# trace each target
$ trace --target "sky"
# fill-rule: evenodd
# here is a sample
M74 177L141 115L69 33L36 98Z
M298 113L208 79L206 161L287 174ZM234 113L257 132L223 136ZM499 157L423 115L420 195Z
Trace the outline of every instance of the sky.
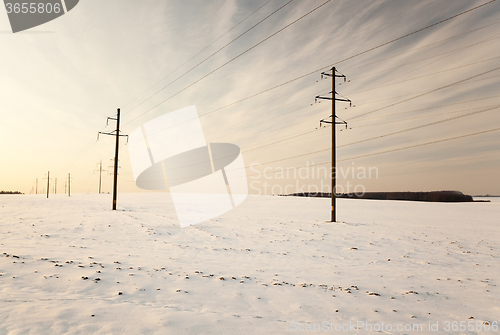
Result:
M33 192L38 178L38 192L44 191L49 170L52 192L57 177L57 193L62 193L70 172L72 192L97 193L99 183L98 162L103 164L102 188L104 192L111 192L115 137L101 136L96 142L98 131L113 131L114 122L105 128L107 117L113 117L120 107L122 134L129 134L145 123L167 113L195 105L208 143L234 143L242 149L250 193L270 194L320 190L329 191L330 178L327 170L331 159L331 127L319 127L319 121L331 116L331 102L326 100L315 101L315 96L328 94L332 90L330 78L322 79L320 73L335 66L349 81L337 80L336 93L354 103L337 102L337 116L348 123L337 127L338 191L413 191L458 190L468 194L500 194L500 131L494 130L500 126L500 2L496 1L391 43L386 43L482 4L489 0L401 1L336 0L170 1L84 0L68 13L43 25L13 35L5 9L0 10L1 68L0 93L0 190ZM135 185L126 140L122 138L120 150L119 191L124 192L143 191Z

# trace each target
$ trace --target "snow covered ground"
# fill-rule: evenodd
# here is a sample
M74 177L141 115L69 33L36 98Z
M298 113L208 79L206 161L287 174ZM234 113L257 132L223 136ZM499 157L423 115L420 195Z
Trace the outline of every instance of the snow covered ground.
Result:
M329 223L329 199L251 196L238 208L216 219L186 228L179 228L168 194L149 193L145 194L119 194L118 211L110 211L111 196L76 194L71 197L59 195L47 199L42 195L1 195L0 201L0 334L270 334L331 333L451 334L455 333L488 334L498 333L500 317L500 198L492 198L492 203L430 203L339 199L339 223Z

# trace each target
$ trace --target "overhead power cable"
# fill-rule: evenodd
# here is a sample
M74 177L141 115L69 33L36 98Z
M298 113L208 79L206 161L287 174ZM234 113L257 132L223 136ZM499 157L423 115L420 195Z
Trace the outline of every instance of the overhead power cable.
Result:
M438 105L423 108L415 109L408 111L394 113L381 115L374 116L366 118L362 118L361 120L357 120L354 122L365 121L380 118L388 117L392 116L405 114L412 113L418 111L420 111L445 107L456 105L461 105L461 104L473 102L485 100L492 99L500 97L500 95L497 95L493 96L485 97L483 98L466 100L453 103Z
M473 136L494 132L500 130L500 128L495 128L487 130L468 134L448 138L417 144L403 147L386 150L357 156L337 160L338 162L343 161L347 161L355 159L373 156L393 152L400 151L413 148L445 142L468 137ZM282 161L305 156L319 152L313 152L295 156L266 162L257 164L248 165L240 169L247 169L247 168L266 165ZM331 162L329 161L319 163L294 167L294 169L331 164ZM246 174L246 178L256 175L263 175L263 172L252 174ZM282 171L278 171L274 174L282 173Z
M338 148L352 145L373 140L406 132L438 124L455 120L461 118L474 115L496 109L500 108L500 105L494 105L494 106L462 115L446 119L433 122L415 127L409 128L399 131L381 135L375 137L362 140L338 146ZM267 162L264 164L269 164L281 161L310 155L324 152L332 150L330 147L322 149L288 157ZM256 147L251 150L257 149ZM222 159L226 157L221 157Z
M394 132L381 135L366 139L353 142L338 146L339 147L343 147L357 144L372 140L373 140L406 132L438 124L458 119L465 117L474 115L486 112L492 110L500 108L500 105L494 105L494 106L465 114L433 122L418 126Z
M495 40L499 38L500 33L494 35L480 41L460 48L453 50L449 53L448 54L433 61L427 63L418 67L405 72L394 77L387 81L386 82L385 84L389 84L393 82L397 79L405 76L413 72L421 70L421 69L429 67L431 65L439 62L446 58L450 57L462 51L475 46L482 43L489 42Z
M497 67L481 73L452 83L426 92L409 98L404 100L399 101L383 107L378 108L374 110L357 115L348 120L349 121L356 119L360 117L374 113L384 109L392 107L411 100L424 96L428 94L433 93L452 86L461 83L465 82L471 79L479 77L485 74L490 73L499 69L500 69L500 67Z
M498 56L470 63L465 64L451 68L446 69L431 73L411 78L396 82L390 82L407 74L426 67L434 62L426 64L423 66L412 70L392 79L386 83L378 85L378 86L351 93L351 95L362 93L373 90L399 84L410 81L427 77L446 72L451 71L470 66L486 62L500 58L500 56ZM415 62L411 62L403 65L397 66L392 68L379 71L362 76L351 79L351 81L357 80L364 77L386 72L395 68L403 66L414 63ZM488 39L456 50L461 51L466 48L474 46L477 44L489 41L493 39ZM500 36L493 38L499 40ZM444 58L441 58L437 60L438 62Z
M465 67L473 65L478 64L500 58L500 56L495 57L479 61L440 71L412 78L407 79L396 83L387 84L383 84L379 86L374 87L365 90L352 93L349 95L354 95L363 92L380 88L398 84L406 82L423 78L434 75L444 72L453 71ZM263 114L268 114L272 112L272 111L265 111L256 115L252 115L251 118L255 118ZM230 128L234 128L237 124L247 122L247 120L244 120L238 123L231 125ZM231 132L218 137L217 138L231 134L239 131L239 129ZM291 94L291 92L287 92L286 94L276 98L277 99ZM221 124L222 122L218 123L210 126L209 128ZM266 103L260 106L261 107L275 100ZM220 133L221 129L218 129L216 133ZM345 99L347 98L339 94L339 95ZM233 118L238 117L238 115L234 115ZM259 123L266 122L265 121L257 122ZM291 102L286 105L292 104ZM293 102L298 101L297 99ZM325 92L321 94L326 94ZM226 119L223 121L227 121ZM248 126L250 127L254 125ZM283 106L279 107L282 108Z
M390 59L415 51L431 46L459 37L484 29L488 28L495 25L500 24L500 20L493 23L476 29L475 29L456 35L431 43L415 48L393 55L386 57L373 61L354 67L347 67L346 71L350 71L368 66L384 61Z
M270 17L289 4L294 0L289 0L289 1L255 24L251 27L226 44L208 56L191 68L162 88L154 93L137 105L131 109L127 111L127 113L135 109L139 106L145 102L149 100L168 87L180 79L205 62L226 48L231 44L250 31L266 20ZM181 65L179 68L188 62L201 52L200 52ZM175 72L178 68L171 72L171 73ZM202 51L209 47L208 46L202 50Z
M273 0L269 0L266 2L251 13L223 34L202 49L176 68L169 73L164 77L138 96L133 99L124 105L123 107L127 106L134 101L167 78L172 74L178 70L183 66L200 54L230 32L249 18L262 8L271 2Z
M301 91L311 86L309 83L307 85L303 86L297 90L298 89L294 89L289 91L284 94L274 98L273 99L258 106L250 110L245 112L245 114L256 110L262 107L272 103L284 97L286 97ZM303 98L300 98L282 105L278 108L274 109L270 111L265 111L261 113L251 115L252 119L260 116L261 115L271 113L271 112L282 108L293 103L306 99L310 99L310 94L306 94ZM240 117L237 113L228 117L222 121L203 128L205 132L206 130L227 122L229 120ZM243 121L233 124L228 128L234 128L234 126L238 124L247 122L247 120L241 120ZM221 129L217 129L215 133L219 133ZM325 92L320 94L326 94Z
M412 32L384 43L377 46L338 61L314 70L292 79L259 92L233 102L213 110L202 115L200 117L206 116L213 113L226 108L263 94L291 83L306 77L310 75L316 74L321 71L327 69L331 68L332 66L351 59L361 55L377 49L405 38L440 24L480 8L496 1L497 0L492 0L485 3L474 7L470 9L457 14Z
M245 54L263 43L286 29L312 13L317 10L331 1L332 0L328 0L323 3L312 10L303 15L267 37L238 55L232 58L218 67L198 79L177 92L144 112L132 119L128 121L125 125L131 122L140 117L167 101L176 96L190 87L194 85L212 74Z
M440 71L435 73L429 74L422 76L408 79L402 82L413 80L428 76L447 71L455 70L463 67L481 63L487 61L488 61L499 58L500 56L496 56L498 57L495 57L468 64L453 68ZM218 138L229 135L236 132L240 131L240 129L239 129L215 138ZM245 129L253 126L263 122L270 121L268 120L264 120L257 123L244 128ZM403 121L405 120L397 120L392 122L398 122ZM360 127L365 127L370 125L364 125L366 126L362 126ZM297 109L292 110L296 112ZM355 92L357 93L352 93L355 94L360 92ZM389 84L389 85L393 85L394 84ZM241 121L244 122L248 122L246 121ZM448 113L444 113L442 114L446 114Z
M247 100L268 92L311 75L315 74L336 64L340 63L382 47L420 32L455 18L480 8L496 1L497 0L492 0L464 11L427 26L384 43L377 46L343 59L335 63L319 68L295 78L261 91L228 104L201 115L201 117L205 116ZM89 148L85 148L83 152L76 157L68 166L72 165L81 155L88 151ZM93 142L88 146L91 147L96 142ZM477 29L478 30L489 26L485 26ZM261 5L257 10L263 7ZM457 35L456 37L461 35Z
M347 161L355 159L373 156L382 154L404 150L444 142L474 136L488 133L498 131L500 130L500 128L491 129L474 133L467 134L444 139L427 142L398 148L362 155L337 160L338 162L343 161ZM298 169L305 167L319 166L329 164L331 164L330 160L325 162L323 162L311 165L304 165L293 168ZM259 173L247 174L246 177L250 177L256 175L264 175L260 171ZM270 164L272 162L264 162L258 166ZM274 174L283 173L280 171L278 171ZM247 166L244 168L248 168L252 166ZM282 160L286 160L286 158Z
M454 114L472 110L478 110L484 108L482 107L478 107L474 108L471 108L446 112L428 115L422 115L414 117L395 120L381 122L355 126L354 129L362 128L380 125L394 123L403 122L417 119L433 117L450 114ZM485 106L487 107L491 107L495 105L489 105L491 106Z
M368 154L351 157L339 160L337 161L344 161L361 158L393 152L423 146L449 141L462 138L478 135L496 131L500 130L500 128L495 128L493 129L487 130L479 132L467 134L449 138L438 140L428 142L404 147L386 150Z
M218 108L204 114L199 117L203 117L218 111L249 99L259 95L270 91L315 73L327 68L329 68L334 65L340 63L381 47L397 41L429 28L437 25L462 15L484 6L497 0L493 0L488 2L457 14L435 23L422 28L415 31L379 45L377 46L359 53L322 68L308 73L283 83L270 88L234 102ZM159 104L146 111L142 114L133 119L126 123L127 124L148 112L159 105Z

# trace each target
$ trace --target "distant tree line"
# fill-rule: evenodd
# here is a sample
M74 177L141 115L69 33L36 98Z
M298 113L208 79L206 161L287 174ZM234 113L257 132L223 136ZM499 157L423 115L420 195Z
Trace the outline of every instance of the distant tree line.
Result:
M17 191L0 191L0 194L24 194L24 193Z
M430 192L368 192L361 194L350 193L348 194L336 194L337 198L362 199L388 200L424 201L431 202L472 202L474 201L472 196L463 194L462 192L456 191L432 191ZM287 196L314 197L331 197L331 193L312 193L305 192L290 194Z

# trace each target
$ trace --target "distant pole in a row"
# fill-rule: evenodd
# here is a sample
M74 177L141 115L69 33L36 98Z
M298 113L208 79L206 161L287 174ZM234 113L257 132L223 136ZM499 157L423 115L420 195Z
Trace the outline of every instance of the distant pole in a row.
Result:
M102 160L100 160L99 173L99 191L98 189L99 194L101 194L102 188Z
M47 198L49 198L50 182L50 171L48 171L47 176Z
M107 170L103 170L102 165L102 160L100 160L99 164L98 162L99 167L98 170L93 171L95 172L99 171L99 184L98 191L100 195L102 192L102 172L105 171L107 172Z
M68 173L68 196L70 196L70 188L71 182L70 184L71 178L70 173Z
M35 194L38 194L38 178L36 178L36 190Z

